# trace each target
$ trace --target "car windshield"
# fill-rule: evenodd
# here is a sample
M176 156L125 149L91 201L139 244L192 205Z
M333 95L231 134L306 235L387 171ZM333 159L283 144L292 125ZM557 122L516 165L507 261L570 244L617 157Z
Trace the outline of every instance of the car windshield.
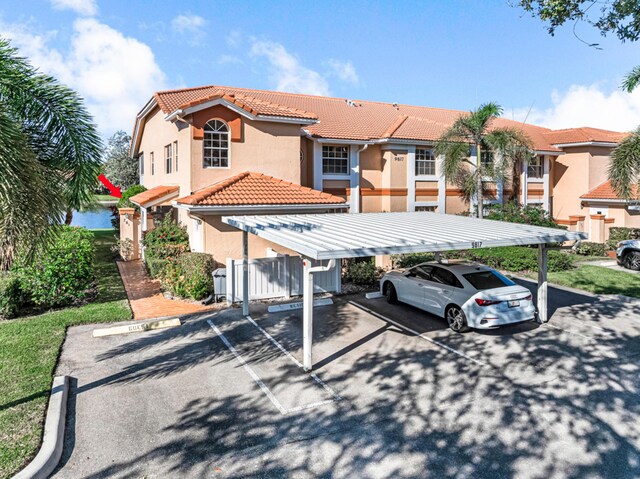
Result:
M463 277L474 287L478 290L485 290L489 289L515 285L516 284L496 271L479 271L473 273L463 274Z

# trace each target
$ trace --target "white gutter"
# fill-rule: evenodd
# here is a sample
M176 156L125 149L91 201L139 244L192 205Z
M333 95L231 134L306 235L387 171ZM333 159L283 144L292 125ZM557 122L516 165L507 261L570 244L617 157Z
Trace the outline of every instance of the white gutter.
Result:
M151 98L143 108L137 115L133 133L132 138L129 154L131 157L135 157L134 152L136 148L137 143L139 134L140 123L149 113L157 104L155 98Z
M585 198L581 198L582 203L583 202L594 203L607 203L624 204L629 202L629 200L621 199L603 199L601 198L597 199Z
M612 147L616 147L620 143L612 142L598 142L594 141L592 142L569 143L553 144L553 146L560 148L572 147L587 146L593 146Z
M132 203L142 208L149 208L155 206L164 202L170 199L179 195L179 190L176 191L172 193L170 193L152 201L146 205L142 205L132 200L130 200Z
M205 214L214 214L218 213L223 214L228 213L253 211L270 213L273 212L299 211L315 211L325 209L348 209L349 203L312 204L285 205L247 205L225 206L202 206L183 204L173 201L171 206L188 211L192 214L196 214L200 213Z

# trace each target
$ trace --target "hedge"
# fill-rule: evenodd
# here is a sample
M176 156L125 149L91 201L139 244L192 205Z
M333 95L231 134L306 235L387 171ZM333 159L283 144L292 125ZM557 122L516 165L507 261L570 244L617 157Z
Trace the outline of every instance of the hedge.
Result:
M142 242L145 248L145 257L153 257L166 259L176 257L188 251L189 247L189 239L186 227L176 223L167 215L161 225L147 232L144 237Z
M81 301L88 296L95 279L94 270L94 263L95 248L93 234L85 228L62 226L53 243L45 250L39 251L31 261L18 260L14 269L19 278L20 286L26 301L37 306L51 307L67 305Z
M538 249L534 248L516 246L510 247L487 248L446 252L442 254L443 258L452 259L463 259L478 262L497 269L515 272L524 271L537 271L538 263ZM575 259L572 255L558 251L548 251L548 271L553 272L569 270L574 266ZM400 255L394 258L395 267L407 268L420 263L434 260L434 255L430 253L418 253L407 255Z
M360 285L372 285L378 282L384 273L384 269L375 266L373 260L367 261L355 261L349 262L347 266L346 277L345 279L349 280L354 283Z
M145 263L149 272L150 276L155 279L164 279L165 271L170 262L168 259L151 257L145 257Z
M131 197L143 192L147 190L147 188L141 185L134 185L126 189L123 193L122 191L122 196L118 202L117 207L119 208L123 208L127 207L134 208L139 212L139 207L130 201Z
M624 240L633 239L640 239L640 229L636 228L614 227L609 228L609 238L606 243L607 247L611 250L615 250L617 247L617 243Z
M580 255L591 256L605 256L605 244L600 243L588 242L581 242L576 250L576 254Z
M0 320L5 319L9 319L15 316L19 309L22 303L21 299L20 282L18 277L14 273L8 272L0 273Z
M554 222L552 217L544 208L537 206L520 206L513 201L504 205L493 205L488 207L488 212L485 216L486 219L525 224L562 229L567 227L558 225Z
M164 269L163 286L177 296L197 300L206 298L213 291L213 284L212 273L216 266L216 262L210 254L190 252L181 255L173 261L169 261Z

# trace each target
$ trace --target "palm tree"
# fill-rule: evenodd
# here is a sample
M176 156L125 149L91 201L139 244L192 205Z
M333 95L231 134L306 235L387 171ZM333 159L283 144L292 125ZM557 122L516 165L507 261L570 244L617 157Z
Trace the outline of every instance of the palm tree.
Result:
M60 84L53 78L38 72L10 46L9 42L0 37L0 270L8 270L18 252L28 255L40 247L46 247L64 218L64 212L69 208L77 209L90 200L100 167L101 142L91 117L85 109L81 98L72 90Z
M502 108L497 103L486 103L468 114L461 115L438 139L435 150L436 154L442 157L442 174L462 189L464 196L470 200L477 196L477 216L483 218L483 183L487 178L491 181L505 181L511 178L519 161L531 155L531 141L522 130L515 128L492 128L492 123L502 112ZM472 162L470 158L470 146L475 148L477 162ZM483 153L488 154L491 161L482 162Z
M640 194L638 190L638 183L640 183L640 126L619 144L613 151L611 155L611 161L608 172L609 179L613 188L620 197L625 199L629 199Z
M622 85L623 90L630 93L636 89L640 84L640 66L636 66L633 70L631 70L623 80Z

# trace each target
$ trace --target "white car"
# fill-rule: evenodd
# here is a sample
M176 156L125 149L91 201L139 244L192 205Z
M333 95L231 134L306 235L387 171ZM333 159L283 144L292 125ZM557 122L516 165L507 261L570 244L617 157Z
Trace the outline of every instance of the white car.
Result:
M393 270L385 274L380 281L380 291L390 303L401 301L446 319L450 328L457 332L464 332L471 328L484 329L536 319L536 310L529 290L516 284L498 272L486 266L474 263L435 263L420 264L405 270Z

